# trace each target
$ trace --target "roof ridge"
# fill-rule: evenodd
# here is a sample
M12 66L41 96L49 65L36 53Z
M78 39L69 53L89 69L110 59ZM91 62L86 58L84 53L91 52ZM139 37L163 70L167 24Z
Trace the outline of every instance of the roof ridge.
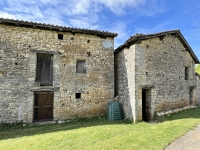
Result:
M157 37L168 34L177 34L177 36L185 47L187 47L188 50L191 55L195 61L195 63L199 63L199 61L195 54L194 53L190 46L186 40L183 36L179 29L174 29L176 30L169 30L161 32L159 32L151 34L140 34L136 33L134 36L130 36L130 37L125 43L121 45L117 48L115 50L116 53L122 51L123 49L124 48L130 46L135 43L139 41L140 40L144 40L150 38Z
M107 31L97 30L90 29L78 28L62 26L50 24L48 24L37 22L28 21L20 20L0 18L0 24L12 24L18 26L16 25L21 26L19 25L30 27L35 27L39 26L38 27L47 29L51 30L55 30L64 31L66 30L66 32L83 33L87 32L87 34L90 34L106 36L116 37L119 34L110 32Z

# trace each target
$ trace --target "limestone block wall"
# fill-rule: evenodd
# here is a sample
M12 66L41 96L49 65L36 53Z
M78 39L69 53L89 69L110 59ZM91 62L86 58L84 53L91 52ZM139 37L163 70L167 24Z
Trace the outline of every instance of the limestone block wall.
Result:
M152 38L147 40L143 40L140 44L137 45L136 54L136 98L138 102L136 109L138 119L141 119L142 98L141 93L141 89L146 88L154 89L154 97L151 97L151 113L151 117L156 112L182 107L189 105L190 100L192 105L195 105L197 101L196 92L195 91L196 86L194 68L195 64L193 60L188 51L186 51L184 47L178 38L171 35L167 35L162 38ZM185 67L188 67L188 78L189 79L185 80Z
M54 91L53 116L54 120L78 117L89 117L102 115L106 113L108 102L113 101L114 97L114 60L113 47L108 49L103 48L101 44L106 38L114 43L113 37L101 38L95 35L81 34L73 34L66 32L61 32L34 28L30 28L15 26L9 26L1 24L0 27L0 71L0 122L15 122L19 121L28 122L33 122L34 104L34 91ZM53 87L39 87L35 84L37 60L37 53L52 54L53 56ZM76 73L76 64L77 60L84 60L86 64L86 73ZM75 93L81 93L81 98L76 98ZM58 39L58 33L63 35L63 39Z

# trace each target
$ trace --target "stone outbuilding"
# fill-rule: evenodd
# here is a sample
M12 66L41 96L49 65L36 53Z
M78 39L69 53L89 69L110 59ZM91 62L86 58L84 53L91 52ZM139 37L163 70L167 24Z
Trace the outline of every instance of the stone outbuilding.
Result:
M154 34L137 34L131 37L122 45L115 50L115 96L118 96L121 104L122 104L124 113L126 118L131 119L135 122L139 120L149 121L155 113L176 108L179 108L190 105L196 105L198 100L197 95L197 91L195 70L194 66L200 62L189 45L179 30L172 30L170 31L162 32Z
M37 121L58 120L79 117L91 117L106 114L108 102L114 101L114 39L118 34L108 32L93 30L73 28L15 20L6 19L0 18L0 104L0 122L4 123L17 122L21 121L28 123Z

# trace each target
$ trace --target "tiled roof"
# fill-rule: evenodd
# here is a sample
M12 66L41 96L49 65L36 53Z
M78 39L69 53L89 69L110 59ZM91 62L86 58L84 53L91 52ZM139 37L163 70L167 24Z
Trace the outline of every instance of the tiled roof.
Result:
M115 33L113 33L105 31L93 30L88 29L74 28L62 26L55 25L45 24L34 22L25 21L19 20L8 19L0 18L0 24L11 25L16 26L20 26L32 28L39 28L49 30L53 30L63 32L80 33L94 35L96 35L104 37L108 36L109 37L115 37L119 34Z
M195 62L196 63L200 63L198 59L189 45L181 33L180 30L169 30L171 31L166 31L153 34L137 34L133 36L130 37L124 44L120 46L116 49L115 50L116 53L121 51L126 47L128 47L138 42L143 40L152 38L156 37L160 37L167 34L171 34L179 38L179 39L182 43L186 49L191 55Z

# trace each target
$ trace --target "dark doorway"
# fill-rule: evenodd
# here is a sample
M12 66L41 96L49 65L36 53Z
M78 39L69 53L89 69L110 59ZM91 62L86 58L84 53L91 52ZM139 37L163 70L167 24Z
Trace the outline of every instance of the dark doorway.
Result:
M189 92L189 105L192 105L193 101L193 89L190 89Z
M36 77L36 82L39 82L41 86L52 86L53 84L53 55L47 54L37 54L37 60Z
M145 89L142 89L142 120L145 121L149 121L150 119L150 103L149 90Z
M54 93L52 92L35 92L35 96L34 109L34 121L48 121L53 120L53 105Z

